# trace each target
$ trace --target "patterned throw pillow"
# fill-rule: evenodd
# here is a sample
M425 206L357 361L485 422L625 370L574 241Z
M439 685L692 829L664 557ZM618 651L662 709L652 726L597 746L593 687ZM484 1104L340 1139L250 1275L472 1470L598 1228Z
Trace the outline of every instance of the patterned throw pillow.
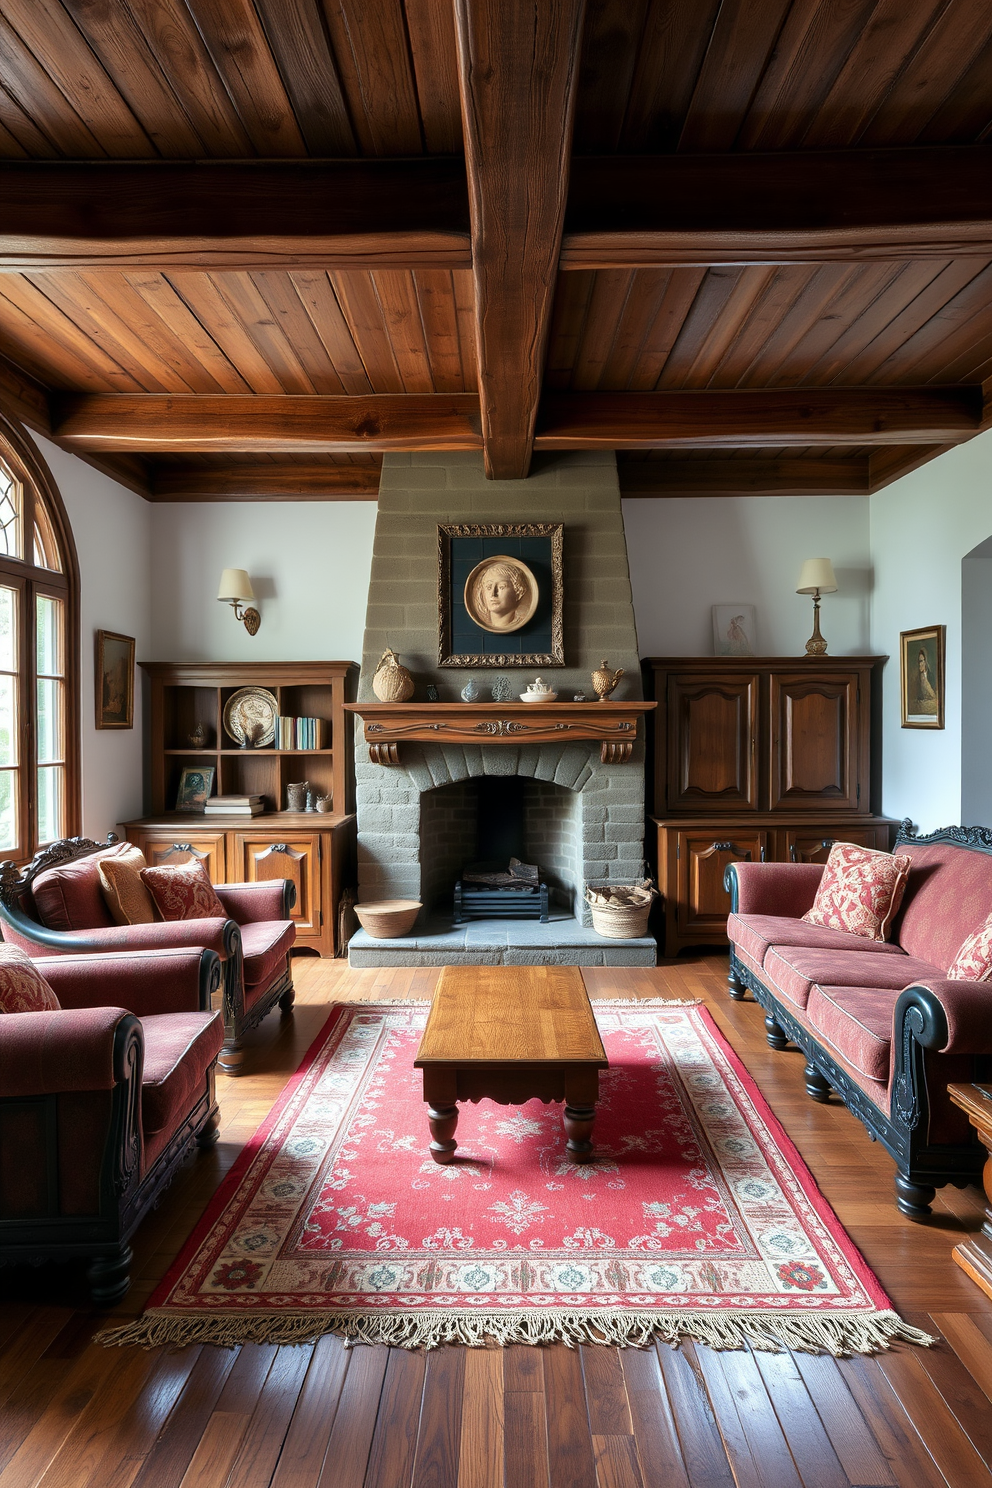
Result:
M147 887L163 919L168 921L189 920L215 917L230 918L215 893L207 873L198 861L177 866L144 868L140 872L140 878Z
M967 937L960 947L946 974L949 979L976 981L984 982L992 979L992 913L983 925Z
M9 1013L51 1011L59 1010L60 1004L53 990L28 956L19 947L3 942L0 946L0 1014Z
M160 919L150 892L141 879L140 873L147 863L140 850L130 844L124 844L122 852L100 859L97 866L103 895L115 923L120 925L153 923Z
M812 908L801 918L808 923L841 930L870 940L886 941L904 894L912 860L906 855L895 855L839 841L831 849Z

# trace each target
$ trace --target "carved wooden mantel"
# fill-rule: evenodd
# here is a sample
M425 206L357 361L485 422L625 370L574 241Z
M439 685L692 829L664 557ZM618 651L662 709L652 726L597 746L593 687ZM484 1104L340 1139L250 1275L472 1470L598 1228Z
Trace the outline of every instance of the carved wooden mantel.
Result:
M599 741L603 764L617 764L629 761L637 734L638 718L657 707L655 701L531 704L517 703L347 703L345 709L362 717L371 762L383 765L398 765L400 742L501 745L506 744L588 741Z

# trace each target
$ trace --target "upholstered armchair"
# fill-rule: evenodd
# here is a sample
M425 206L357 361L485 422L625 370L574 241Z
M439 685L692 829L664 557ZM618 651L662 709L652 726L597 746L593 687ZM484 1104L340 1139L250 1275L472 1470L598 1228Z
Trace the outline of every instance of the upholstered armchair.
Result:
M225 915L135 924L115 924L100 885L99 857L127 848L112 833L105 844L82 838L63 839L44 849L23 869L11 863L0 864L0 926L5 940L21 947L33 958L72 954L93 954L199 947L214 951L221 960L225 1036L218 1067L228 1076L241 1073L244 1034L263 1020L278 1002L283 1014L291 1013L294 999L290 954L296 930L289 916L295 902L295 885L285 880L214 886Z
M32 959L60 1003L58 1010L0 1013L0 1265L86 1258L92 1300L113 1306L128 1290L132 1234L194 1147L207 1148L217 1140L218 1111L214 1091L214 1067L224 1036L222 1014L211 1010L211 997L221 983L221 963L214 950L186 948L98 955L91 954Z

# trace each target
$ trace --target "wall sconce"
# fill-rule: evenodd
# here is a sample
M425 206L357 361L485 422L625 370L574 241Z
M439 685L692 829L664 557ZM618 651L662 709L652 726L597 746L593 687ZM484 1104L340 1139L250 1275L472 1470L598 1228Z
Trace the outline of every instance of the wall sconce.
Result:
M805 647L806 654L810 656L824 656L827 651L827 643L821 635L819 624L820 593L837 592L838 587L831 560L824 558L816 558L804 561L796 593L801 594L809 594L813 595L814 617L813 632Z
M260 625L260 615L258 610L252 606L242 609L241 605L255 598L248 572L240 569L228 568L223 571L217 596L218 600L228 603L233 607L236 619L243 622L248 633L253 636L258 632Z

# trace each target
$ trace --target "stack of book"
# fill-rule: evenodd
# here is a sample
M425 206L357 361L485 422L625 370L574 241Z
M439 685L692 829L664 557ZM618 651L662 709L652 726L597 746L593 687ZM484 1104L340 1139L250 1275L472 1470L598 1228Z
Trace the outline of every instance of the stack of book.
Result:
M277 749L290 750L317 750L326 748L329 725L325 719L313 717L296 717L279 715L276 719L274 744Z
M264 809L264 797L258 793L247 795L219 795L208 798L204 810L206 815L225 815L252 816L262 813Z

